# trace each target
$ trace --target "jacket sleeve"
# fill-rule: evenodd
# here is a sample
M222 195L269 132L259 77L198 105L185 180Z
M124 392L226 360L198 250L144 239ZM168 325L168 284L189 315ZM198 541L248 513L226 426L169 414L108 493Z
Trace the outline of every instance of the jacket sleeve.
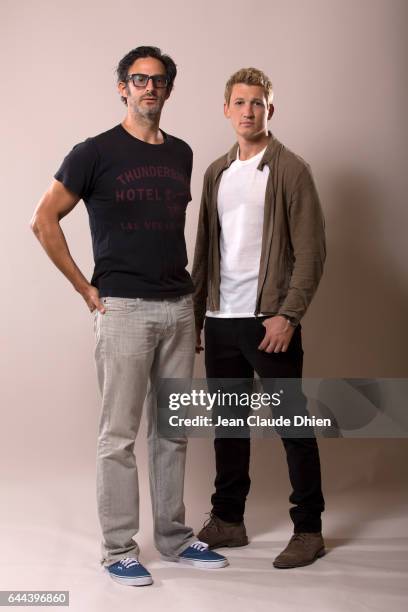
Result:
M297 324L305 313L316 291L323 272L323 268L326 255L325 232L325 224L319 198L309 166L305 166L297 178L288 207L288 219L290 236L293 252L293 268L286 297L279 310L278 314L283 314L288 316Z
M208 207L209 205L209 187L210 183L207 169L204 177L199 216L195 249L192 273L192 279L195 289L193 298L194 304L194 311L196 327L201 330L204 322L206 307L208 288L208 265L210 246L209 223Z

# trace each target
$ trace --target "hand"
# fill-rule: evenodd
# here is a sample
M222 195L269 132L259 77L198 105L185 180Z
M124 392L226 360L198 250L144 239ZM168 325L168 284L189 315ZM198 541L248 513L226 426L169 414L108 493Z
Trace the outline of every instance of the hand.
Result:
M267 329L264 337L258 348L268 353L273 353L286 352L295 329L291 324L288 319L279 315L275 316L264 320L262 324Z
M195 353L198 354L205 349L204 348L202 345L201 340L201 330L197 328L196 329L196 342Z
M93 286L89 284L81 293L81 294L85 301L91 313L96 309L102 314L105 314L106 310L102 302L100 301L98 289Z

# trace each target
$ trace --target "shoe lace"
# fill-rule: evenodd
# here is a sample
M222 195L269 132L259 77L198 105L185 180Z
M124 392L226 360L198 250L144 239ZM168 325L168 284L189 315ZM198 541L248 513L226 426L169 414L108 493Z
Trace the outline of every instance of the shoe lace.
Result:
M200 551L201 552L203 552L208 549L208 544L201 541L196 541L190 546Z
M134 558L124 558L119 561L119 563L122 565L127 568L140 564L138 560Z
M307 534L305 533L296 533L292 536L291 540L294 541L299 541L303 542L306 541L307 537Z
M207 513L209 515L203 525L203 529L209 527L210 529L214 529L217 531L221 530L220 529L220 525L217 519L217 517L210 512Z

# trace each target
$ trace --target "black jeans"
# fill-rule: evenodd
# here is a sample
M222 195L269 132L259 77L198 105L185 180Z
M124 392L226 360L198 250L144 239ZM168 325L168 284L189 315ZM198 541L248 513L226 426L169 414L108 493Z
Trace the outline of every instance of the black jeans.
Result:
M261 318L251 318L229 319L207 317L205 321L205 358L207 379L233 378L252 379L255 371L260 378L302 378L303 355L300 326L297 326L287 351L283 353L267 353L257 348L266 333ZM290 480L293 490L289 498L290 503L294 505L290 510L295 532L321 532L321 513L324 509L324 500L321 488L321 478L319 454L317 443L314 437L297 438L293 437L281 437L286 453ZM212 496L213 513L223 520L230 522L238 522L243 520L246 499L250 486L249 468L250 454L250 437L220 437L216 435L214 442L216 462L215 492ZM306 414L306 403L297 411Z

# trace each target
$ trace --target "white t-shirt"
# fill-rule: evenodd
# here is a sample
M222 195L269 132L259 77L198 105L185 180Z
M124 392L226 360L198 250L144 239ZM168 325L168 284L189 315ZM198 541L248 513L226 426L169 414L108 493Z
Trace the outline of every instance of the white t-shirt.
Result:
M262 240L265 194L269 171L269 167L265 164L262 171L257 169L266 148L247 160L239 160L239 148L236 160L222 173L217 202L218 214L221 228L220 239L220 311L207 311L206 316L230 318L253 317L256 306L256 300Z

